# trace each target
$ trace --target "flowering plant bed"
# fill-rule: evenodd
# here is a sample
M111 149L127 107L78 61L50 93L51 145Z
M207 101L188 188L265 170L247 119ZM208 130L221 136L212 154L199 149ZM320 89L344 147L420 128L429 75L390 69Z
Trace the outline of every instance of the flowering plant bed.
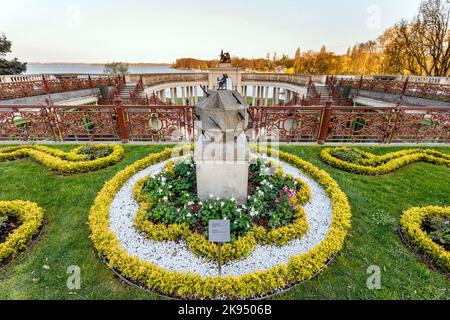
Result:
M105 185L97 197L89 215L89 223L91 231L91 238L97 251L108 261L108 266L115 270L128 279L156 292L169 296L188 298L205 298L209 299L220 298L249 298L267 295L282 288L286 288L310 278L322 270L333 256L342 249L350 224L351 215L348 200L335 181L325 172L318 169L309 163L295 156L280 151L279 155L281 160L306 174L317 183L327 196L332 210L328 230L313 247L300 254L287 255L288 259L286 263L274 264L270 267L263 270L258 268L251 272L242 274L238 276L203 276L197 273L184 271L175 271L171 268L162 267L155 261L144 260L135 254L130 254L123 240L119 241L116 228L122 228L122 222L114 223L115 227L111 229L110 213L116 215L122 213L120 198L116 201L116 195L129 188L129 179L138 179L139 173L169 158L172 150L167 150L158 154L153 154L133 164L120 172ZM113 204L115 209L111 212Z
M338 147L336 148L327 148L321 151L321 159L333 167L353 173L364 175L381 175L389 173L414 162L425 162L450 167L450 155L446 153L430 149L411 149L394 152L379 156L361 150L356 148L344 147Z
M0 263L13 256L26 247L29 242L36 234L42 226L43 221L44 211L34 203L26 201L0 201Z
M449 225L450 217L450 207L444 207L430 206L421 208L413 208L406 211L402 216L400 224L402 232L410 243L432 259L434 263L442 268L446 273L450 272L450 253L449 249L450 239ZM439 219L441 222L435 221Z
M62 174L72 174L81 173L98 170L112 165L120 161L123 157L124 149L119 145L108 145L94 144L79 147L68 152L43 146L35 145L28 145L0 148L0 161L10 161L25 158L29 158L39 163L52 170Z
M207 227L209 220L220 219L230 220L232 242L223 246L222 263L247 256L254 248L257 243L264 244L283 245L296 238L301 238L308 229L306 218L302 205L311 198L309 186L299 179L283 174L282 170L273 162L266 160L258 159L250 166L249 175L249 193L247 205L238 205L234 199L219 199L210 194L210 199L203 201L197 198L196 186L195 163L192 158L168 162L163 172L153 175L138 182L134 190L135 198L140 204L140 209L135 221L138 229L146 233L149 238L157 241L185 239L190 249L196 254L216 261L218 249L216 244L207 241L208 233Z

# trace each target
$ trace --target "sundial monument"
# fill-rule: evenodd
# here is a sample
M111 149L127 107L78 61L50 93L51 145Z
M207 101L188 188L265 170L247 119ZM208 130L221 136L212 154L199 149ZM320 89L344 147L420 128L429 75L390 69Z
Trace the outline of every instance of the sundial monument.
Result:
M217 79L217 90L205 91L205 96L196 107L197 123L197 129L199 136L195 149L195 153L197 180L197 192L200 199L205 200L212 196L227 199L235 198L238 203L244 204L247 200L249 153L249 149L246 131L248 123L248 107L240 93L236 90L228 90L227 85L228 74L223 73L222 77ZM220 64L222 70L226 70L227 65L231 68L229 54L222 51Z

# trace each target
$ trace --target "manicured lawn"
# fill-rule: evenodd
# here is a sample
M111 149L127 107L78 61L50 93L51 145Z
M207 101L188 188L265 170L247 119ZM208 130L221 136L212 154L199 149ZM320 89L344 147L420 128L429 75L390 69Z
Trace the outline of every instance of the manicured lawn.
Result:
M286 299L450 299L450 283L442 274L430 270L403 245L397 233L401 212L414 206L441 205L450 206L450 170L445 167L422 163L415 163L383 177L367 177L346 173L323 164L319 159L320 147L304 147L292 146L282 148L324 169L334 177L348 197L352 208L353 226L344 248L333 264L319 276L278 297ZM162 151L164 146L125 146L125 158L119 164L94 173L63 177L56 175L39 165L27 160L0 163L0 200L13 200L18 199L34 201L46 210L46 223L44 233L39 241L29 250L0 272L0 299L156 299L156 296L121 283L95 256L89 237L87 218L94 198L105 182L121 169L152 152ZM69 265L81 266L81 290L72 292L66 288L66 270ZM367 268L371 265L378 265L382 268L381 290L370 290L366 288ZM363 148L378 155L405 148L396 147ZM438 148L438 150L450 153L450 148ZM66 151L74 146L60 146ZM44 269L44 265L50 266L49 270Z

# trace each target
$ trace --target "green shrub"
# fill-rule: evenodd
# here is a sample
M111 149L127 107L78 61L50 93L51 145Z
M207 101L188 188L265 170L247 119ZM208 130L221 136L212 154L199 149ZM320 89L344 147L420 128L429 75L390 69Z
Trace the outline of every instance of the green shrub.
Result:
M432 239L437 243L443 246L447 246L450 245L450 221L448 217L438 216L431 216L424 224L430 229L429 233Z

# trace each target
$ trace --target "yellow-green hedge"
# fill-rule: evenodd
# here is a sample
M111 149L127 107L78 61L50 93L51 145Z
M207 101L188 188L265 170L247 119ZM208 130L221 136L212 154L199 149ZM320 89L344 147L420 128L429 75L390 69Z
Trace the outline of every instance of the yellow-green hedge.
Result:
M353 163L345 161L333 156L333 151L347 151L352 149L355 150L355 149L346 147L340 147L336 148L326 148L322 150L321 157L323 161L336 168L353 173L364 175L381 175L389 173L414 162L426 162L449 167L450 165L450 155L445 153L430 149L413 149L403 150L386 154L381 156L378 156L371 153L356 149L358 153L363 154L364 159L359 160L358 163Z
M221 259L222 263L240 259L247 257L255 248L256 244L284 245L288 244L292 240L301 238L308 230L308 226L306 214L302 206L311 199L311 191L309 186L300 179L291 178L297 180L300 188L294 199L297 210L295 220L289 225L272 230L268 232L262 227L255 227L249 232L232 243L223 244L221 250ZM192 252L198 256L202 256L208 259L217 261L218 257L218 244L209 242L203 235L191 231L188 226L175 224L169 225L151 223L148 218L148 213L152 206L148 201L148 197L142 194L142 189L144 184L149 178L145 177L137 182L133 190L134 196L139 204L139 209L135 218L135 225L138 230L145 233L149 239L157 241L177 240L184 239ZM173 164L173 161L169 161L166 167L170 173Z
M166 150L160 153L151 155L133 164L120 172L105 185L98 195L90 211L89 220L92 241L98 252L106 257L109 267L119 271L124 277L141 284L152 290L166 295L194 299L204 298L211 299L222 297L233 298L249 298L266 294L272 292L278 288L283 288L310 278L322 270L330 259L341 250L351 224L351 210L346 196L340 189L337 183L326 172L315 167L311 164L293 155L281 152L279 154L281 160L288 162L307 174L321 185L326 191L332 202L333 212L332 222L329 232L324 240L310 252L296 256L292 256L289 262L264 271L258 271L240 276L218 277L204 277L195 274L170 271L151 263L129 255L120 245L118 239L109 227L109 209L115 195L125 182L136 173L153 164L170 158L171 150Z
M433 241L430 237L422 228L423 221L429 217L437 215L444 217L450 218L450 207L445 207L430 206L426 207L409 209L402 215L400 225L401 223L401 229L407 240L423 252L432 258L434 262L448 272L450 271L450 252L445 249Z
M66 174L72 174L81 173L98 170L112 165L120 161L123 157L124 151L121 145L106 145L100 144L95 146L99 148L104 147L112 148L112 153L105 157L103 157L93 160L86 160L86 155L80 154L79 151L84 147L79 147L68 152L43 146L35 145L27 145L2 148L0 150L0 161L13 160L24 158L31 158L45 166L51 170Z
M43 223L44 211L33 202L23 201L0 201L0 216L16 216L20 223L21 223L19 227L12 232L3 243L0 243L0 262L4 261L7 258L15 254L26 247L28 243L37 232Z

